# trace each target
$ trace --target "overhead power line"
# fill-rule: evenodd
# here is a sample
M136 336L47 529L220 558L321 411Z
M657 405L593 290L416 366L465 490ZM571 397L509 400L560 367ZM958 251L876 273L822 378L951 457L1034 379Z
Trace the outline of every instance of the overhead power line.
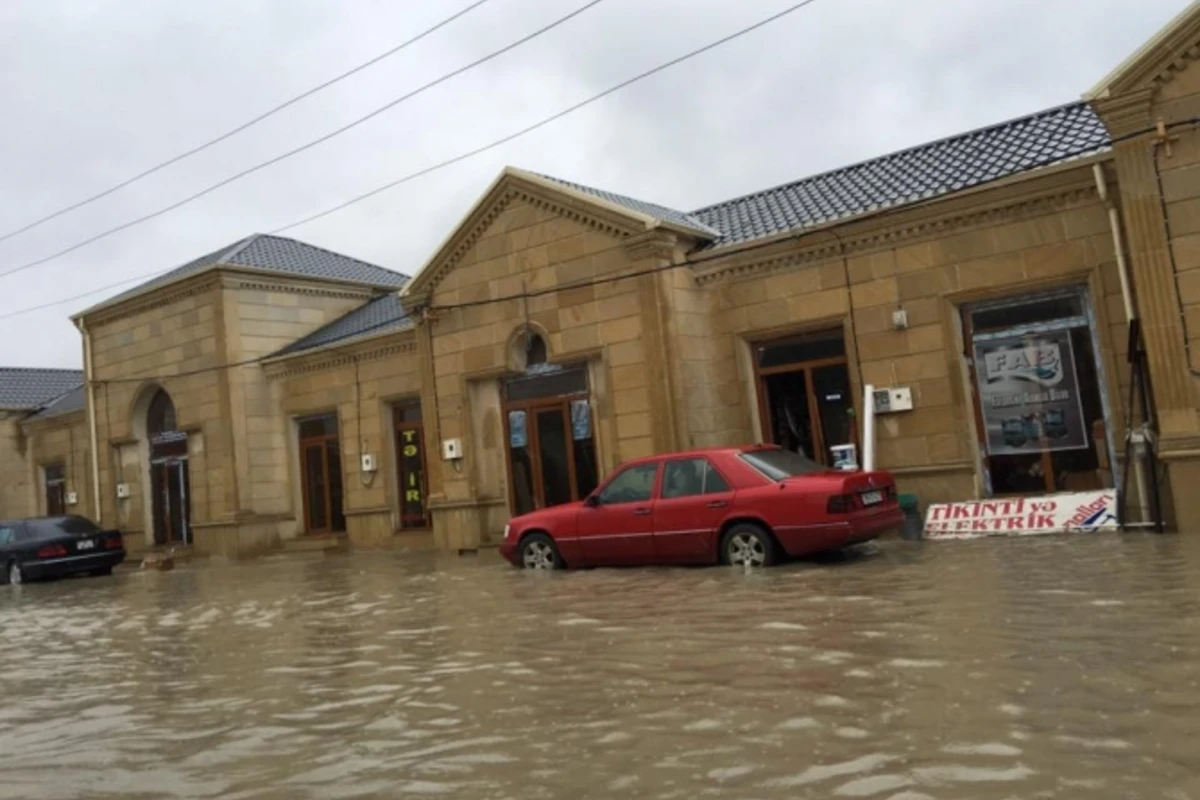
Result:
M130 185L216 145L260 123L295 104L405 49L489 1L485 0L476 0L476 2L384 52L283 102L218 136L134 175L102 191L66 206L0 236L2 242L110 195Z
M591 0L584 5L529 34L489 54L423 85L330 132L279 155L250 167L166 206L87 238L61 250L0 273L0 277L11 275L49 262L117 233L147 222L193 202L217 190L268 167L281 162L345 133L405 101L472 69L490 61L556 28L603 1Z
M320 212L272 230L271 233L278 233L300 226L329 215L416 178L467 159L538 129L620 90L736 39L782 18L811 4L817 0L804 0L753 24L621 82L565 109L493 142L395 180ZM108 287L102 287L72 297L6 313L0 319L12 317L79 299L141 279L150 279L170 270L161 270L131 278Z

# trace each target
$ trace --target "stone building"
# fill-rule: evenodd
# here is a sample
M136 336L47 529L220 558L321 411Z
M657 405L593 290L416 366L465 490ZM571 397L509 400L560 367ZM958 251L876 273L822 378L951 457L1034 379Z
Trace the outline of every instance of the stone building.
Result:
M5 410L0 452L6 478L0 517L51 509L53 466L75 508L125 530L134 544L185 541L200 551L233 555L326 542L372 547L423 539L452 550L488 544L512 513L582 497L620 461L646 454L711 445L771 440L829 463L831 446L858 443L864 386L909 389L913 408L878 417L878 461L923 502L1113 486L1123 464L1130 381L1126 352L1130 317L1140 317L1153 385L1169 521L1187 527L1200 511L1193 487L1200 478L1200 90L1200 5L1193 5L1081 101L699 209L683 211L515 169L505 169L413 278L280 237L254 236L78 314L87 376L60 400Z

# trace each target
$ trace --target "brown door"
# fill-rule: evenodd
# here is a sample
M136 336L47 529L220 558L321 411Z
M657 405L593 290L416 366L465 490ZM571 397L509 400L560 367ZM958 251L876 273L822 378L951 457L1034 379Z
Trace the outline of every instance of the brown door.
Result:
M331 414L302 420L299 424L300 436L299 448L301 463L301 475L305 528L309 534L342 532L346 531L343 501L343 486L340 453L340 441L337 431L337 418Z
M857 429L849 370L841 332L835 331L788 338L759 344L754 350L762 440L805 455L821 464L832 464L829 448L841 444L857 444Z
M45 480L45 495L47 516L60 516L66 513L65 492L65 469L61 464L48 466L44 468Z
M593 491L599 483L591 405L586 392L586 377L582 367L543 375L515 379L506 383L505 426L509 459L510 499L512 512L517 515L541 508L581 500Z

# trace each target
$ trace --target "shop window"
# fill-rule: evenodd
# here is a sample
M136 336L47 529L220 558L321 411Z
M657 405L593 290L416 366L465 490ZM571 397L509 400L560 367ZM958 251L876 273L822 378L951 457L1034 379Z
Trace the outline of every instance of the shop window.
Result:
M305 529L309 533L345 532L343 479L337 419L335 413L298 420L299 445Z
M66 511L66 484L65 467L61 464L55 464L44 467L44 483L46 516L63 516Z
M425 445L420 401L394 405L393 414L397 460L398 493L400 505L400 524L402 529L422 529L430 527L426 503L427 489Z
M831 446L857 443L857 429L854 423L853 398L844 340L839 330L812 334L758 344L754 348L759 407L763 441L776 444L787 450L799 453L823 465L832 465Z
M1092 318L1082 289L963 309L963 322L974 391L975 412L990 494L1001 495L1097 489L1112 486L1105 416L1104 384L1096 356Z

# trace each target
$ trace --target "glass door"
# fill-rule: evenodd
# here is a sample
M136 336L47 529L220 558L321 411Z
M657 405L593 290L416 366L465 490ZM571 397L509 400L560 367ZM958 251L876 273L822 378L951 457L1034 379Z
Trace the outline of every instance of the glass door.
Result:
M305 528L307 533L345 532L343 485L339 438L336 415L329 414L299 421L301 476Z

